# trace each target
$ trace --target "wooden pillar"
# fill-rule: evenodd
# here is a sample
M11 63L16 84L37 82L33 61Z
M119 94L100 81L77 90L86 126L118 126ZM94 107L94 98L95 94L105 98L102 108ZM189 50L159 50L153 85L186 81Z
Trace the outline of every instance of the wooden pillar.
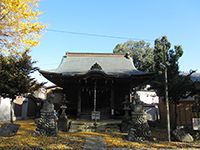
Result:
M111 89L111 94L110 101L111 115L112 117L114 114L114 86L112 86Z
M129 102L132 103L132 86L130 86L129 91Z
M81 113L81 88L79 88L78 91L78 96L77 109L77 115L79 116Z
M97 98L96 99L97 95L96 86L96 82L95 80L94 87L94 111L93 109L94 113L96 110Z
M132 103L133 101L132 102L133 97L132 97L134 92L136 91L133 91L134 86L133 85L131 82L129 85L129 102Z

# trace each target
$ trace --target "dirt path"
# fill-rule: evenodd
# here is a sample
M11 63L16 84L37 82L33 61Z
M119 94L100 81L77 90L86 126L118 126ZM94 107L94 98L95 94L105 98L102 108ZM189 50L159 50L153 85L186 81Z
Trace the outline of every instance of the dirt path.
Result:
M102 137L94 136L90 136L92 137L87 137L86 140L84 147L84 150L106 150L106 144L103 138Z

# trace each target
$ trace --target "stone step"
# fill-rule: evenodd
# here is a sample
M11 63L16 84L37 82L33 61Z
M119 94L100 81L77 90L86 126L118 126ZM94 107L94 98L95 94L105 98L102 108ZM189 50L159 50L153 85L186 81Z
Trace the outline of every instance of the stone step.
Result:
M97 122L97 125L95 126L93 121L87 122L89 121L83 121L79 120L81 121L72 121L71 126L69 132L92 132L96 131L103 132L119 132L120 130L120 124L121 122L120 121L116 122L118 121L110 122L103 121L101 122Z
M106 144L103 138L102 137L92 136L91 137L87 137L86 140L83 150L106 150Z
M91 113L81 113L79 117L81 118L79 119L83 119L92 120L91 115ZM110 118L110 114L108 113L101 113L100 117L101 121L103 118L103 120L108 119Z

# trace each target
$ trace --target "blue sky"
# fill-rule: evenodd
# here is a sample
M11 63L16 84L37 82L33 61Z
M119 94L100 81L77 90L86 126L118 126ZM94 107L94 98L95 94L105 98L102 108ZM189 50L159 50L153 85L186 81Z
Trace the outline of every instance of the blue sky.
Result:
M154 40L164 35L168 37L169 41L174 45L182 45L184 52L184 54L180 61L180 70L184 71L188 71L191 69L197 69L200 73L200 62L198 61L200 57L200 9L200 0L128 0L73 0L40 0L39 4L39 8L43 13L40 17L40 21L47 25L48 29L69 31L74 32L89 33L93 34L110 35L120 37L129 37L126 39L120 39L96 37L78 35L63 33L59 33L48 31L48 30L43 33L40 43L37 47L33 48L31 54L34 60L38 61L37 65L42 69L51 69L56 68L59 64L63 55L68 51L73 52L112 52L114 47L119 43L125 42L130 38L134 40L147 40L153 47ZM37 74L36 78L40 78Z

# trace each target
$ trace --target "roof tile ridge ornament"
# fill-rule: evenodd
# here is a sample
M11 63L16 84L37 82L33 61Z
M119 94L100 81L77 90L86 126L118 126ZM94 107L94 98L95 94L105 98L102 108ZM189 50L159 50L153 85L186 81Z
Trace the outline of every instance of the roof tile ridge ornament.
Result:
M90 71L102 71L102 68L97 62L91 66Z
M65 56L70 57L87 57L85 56L90 57L122 57L125 55L123 54L106 53L100 53L86 52L67 52L66 51Z
M130 61L131 63L131 64L135 70L138 70L135 66L133 62L133 58L131 57L130 52L126 52L124 56L124 57Z
M125 58L130 59L130 52L126 52L126 54L124 56Z

